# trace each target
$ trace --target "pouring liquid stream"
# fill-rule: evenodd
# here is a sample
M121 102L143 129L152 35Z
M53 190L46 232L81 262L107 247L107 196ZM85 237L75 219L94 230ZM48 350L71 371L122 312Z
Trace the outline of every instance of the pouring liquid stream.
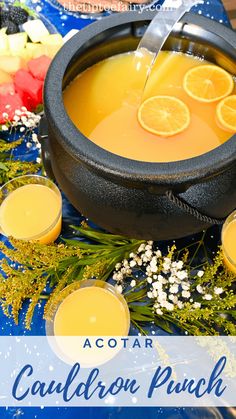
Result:
M134 72L141 72L144 74L142 91L140 97L140 103L144 100L150 74L155 63L158 58L159 53L162 49L171 32L173 31L174 27L185 14L187 12L195 5L205 3L201 0L181 0L179 7L170 9L170 0L165 0L162 6L162 10L158 12L149 25L145 33L141 39L137 48L134 54L133 66Z

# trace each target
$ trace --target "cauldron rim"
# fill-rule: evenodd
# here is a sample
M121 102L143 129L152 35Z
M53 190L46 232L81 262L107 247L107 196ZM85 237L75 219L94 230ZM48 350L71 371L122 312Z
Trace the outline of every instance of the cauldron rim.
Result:
M110 177L114 177L131 182L144 182L148 184L157 184L165 186L189 185L198 183L219 173L224 171L236 161L236 135L232 136L229 140L209 152L193 158L171 162L146 162L125 158L103 149L84 136L72 122L65 109L62 98L62 84L66 70L74 55L83 44L106 30L126 23L151 20L154 12L145 10L141 13L133 11L111 15L84 28L63 46L52 62L45 81L44 94L45 113L49 126L53 131L58 140L69 154L93 169ZM236 61L236 32L219 23L198 15L187 13L182 20L187 24L193 24L217 35L232 48L231 55L235 55Z

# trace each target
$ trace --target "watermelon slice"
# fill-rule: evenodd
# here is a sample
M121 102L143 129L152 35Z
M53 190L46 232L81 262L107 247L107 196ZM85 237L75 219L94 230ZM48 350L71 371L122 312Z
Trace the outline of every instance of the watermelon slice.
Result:
M28 62L28 66L29 70L33 77L39 80L44 81L49 67L52 60L48 57L45 55L40 56L42 57L35 58L31 60Z
M17 71L14 77L14 80L15 88L17 92L21 97L23 101L25 106L31 109L35 109L38 105L42 103L43 82L34 78L28 71L22 69L22 70Z
M15 93L15 87L13 83L11 82L9 83L4 83L0 85L0 95L14 95Z
M15 114L15 111L20 109L23 105L23 103L21 98L17 93L13 95L9 94L4 95L0 95L0 124L4 124L7 120L12 120ZM4 116L5 112L8 116L7 118Z

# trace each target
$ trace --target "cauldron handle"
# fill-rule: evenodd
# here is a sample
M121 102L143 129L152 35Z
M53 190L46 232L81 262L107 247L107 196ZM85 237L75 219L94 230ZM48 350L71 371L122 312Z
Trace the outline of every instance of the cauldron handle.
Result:
M39 128L39 140L41 144L42 148L42 157L43 165L48 176L50 178L55 181L55 177L52 169L50 157L50 153L48 145L48 126L46 117L43 115L40 121Z
M170 190L165 193L166 196L169 200L171 202L175 205L182 210L183 210L190 215L191 215L199 220L208 224L212 224L221 225L225 222L225 218L221 219L217 218L213 218L207 215L202 213L198 210L189 204L181 198L173 194L174 193Z

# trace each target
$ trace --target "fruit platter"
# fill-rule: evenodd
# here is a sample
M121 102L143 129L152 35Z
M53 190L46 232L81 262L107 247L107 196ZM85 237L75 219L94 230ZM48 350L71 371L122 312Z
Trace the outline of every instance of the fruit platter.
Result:
M16 110L24 107L29 111L41 111L43 100L43 87L46 74L49 66L53 58L62 45L63 42L62 37L59 33L49 33L54 28L50 25L47 29L47 22L21 3L7 4L0 5L0 22L1 26L0 31L0 116L1 114L0 124L13 119ZM5 118L1 115L6 114Z

